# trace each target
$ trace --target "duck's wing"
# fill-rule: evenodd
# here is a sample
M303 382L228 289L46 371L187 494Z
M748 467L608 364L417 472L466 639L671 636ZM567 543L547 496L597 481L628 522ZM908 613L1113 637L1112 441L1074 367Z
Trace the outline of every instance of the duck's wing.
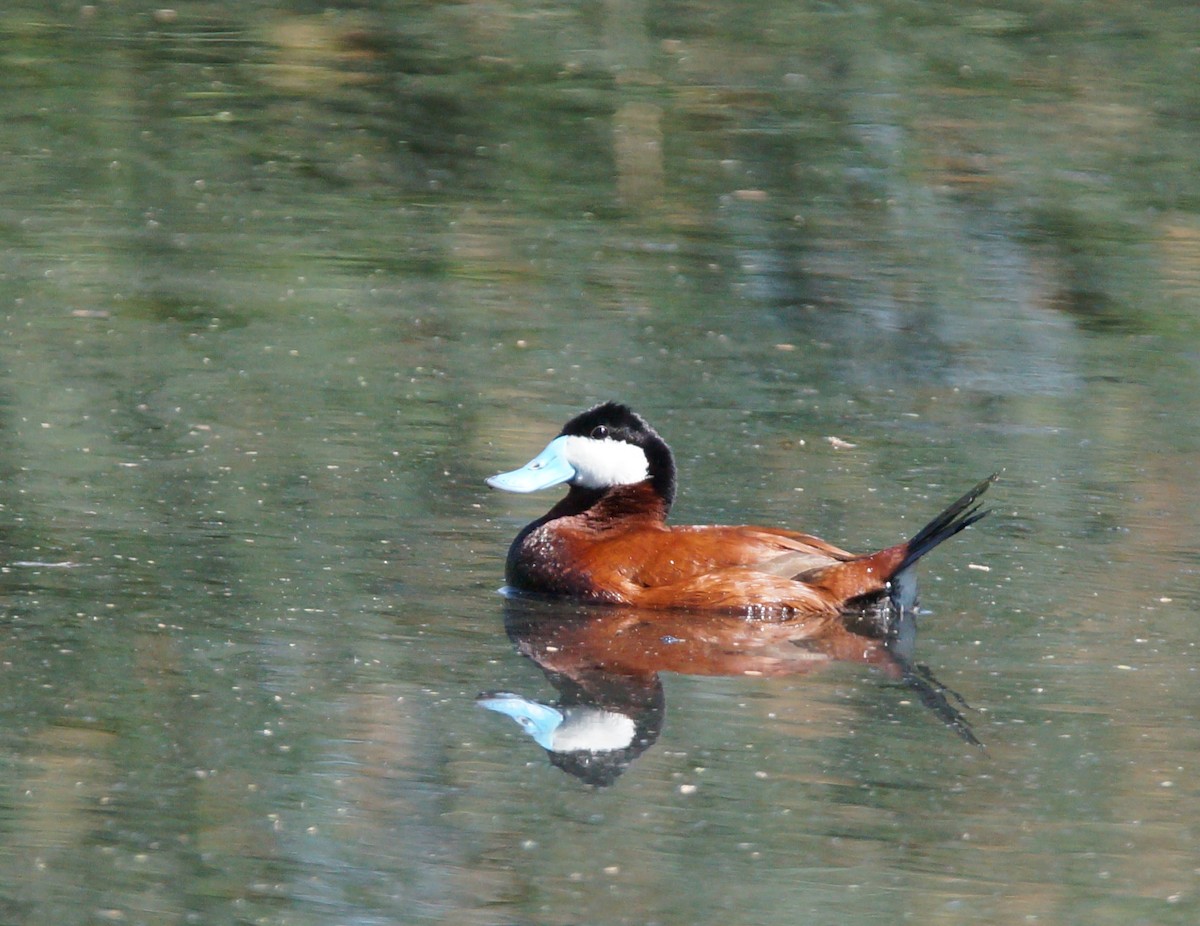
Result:
M594 548L596 567L612 571L607 578L623 587L627 601L648 607L670 607L769 612L775 611L826 616L837 613L824 590L816 590L793 580L798 573L824 568L851 558L850 554L807 534L768 528L708 526L691 526L639 532L614 540L607 552L602 542Z
M805 573L852 559L852 554L814 536L780 529L758 528L744 528L742 536L754 542L760 552L755 558L753 565L757 571L791 579Z

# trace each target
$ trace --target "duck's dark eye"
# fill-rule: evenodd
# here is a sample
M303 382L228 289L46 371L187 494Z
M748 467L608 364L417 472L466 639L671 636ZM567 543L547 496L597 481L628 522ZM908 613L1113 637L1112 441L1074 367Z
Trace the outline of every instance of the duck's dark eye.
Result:
M610 432L607 426L603 425L597 425L591 433L591 437L598 440L607 438Z

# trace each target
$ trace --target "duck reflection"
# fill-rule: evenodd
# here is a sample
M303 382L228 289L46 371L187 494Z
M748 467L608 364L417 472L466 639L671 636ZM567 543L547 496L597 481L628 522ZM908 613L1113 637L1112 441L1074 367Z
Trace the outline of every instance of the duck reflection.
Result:
M810 622L760 621L732 614L654 611L625 607L601 607L513 597L505 601L505 629L519 652L537 664L557 691L557 699L548 703L503 690L479 695L477 704L511 718L545 751L554 765L592 785L610 785L660 736L665 710L661 672L691 675L773 677L803 674L835 661L868 664L914 691L920 701L969 744L981 745L959 708L967 706L960 696L937 681L925 666L913 662L917 620L911 610L865 615L860 623L825 625L815 632Z

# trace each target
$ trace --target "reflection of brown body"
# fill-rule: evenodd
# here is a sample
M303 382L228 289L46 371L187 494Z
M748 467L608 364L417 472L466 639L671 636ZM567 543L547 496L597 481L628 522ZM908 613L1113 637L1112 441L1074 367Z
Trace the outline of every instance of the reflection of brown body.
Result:
M898 679L903 672L887 640L866 637L846 629L840 622L828 622L817 632L801 623L747 620L744 616L715 613L649 612L634 608L587 609L558 619L547 617L510 621L510 632L521 651L546 670L572 676L595 671L631 677L670 672L689 675L774 677L804 673L835 660L872 664Z
M548 707L565 728L585 718L627 717L631 734L616 747L590 748L577 740L569 746L546 740L554 731L542 728L542 742L555 766L594 785L611 784L659 737L666 707L660 672L690 675L772 677L802 674L839 660L870 665L915 692L923 704L970 744L981 745L955 702L962 705L962 698L936 681L925 667L912 662L916 620L912 611L892 610L885 634L875 637L854 632L839 621L826 622L753 620L741 615L591 606L515 598L506 602L506 631L520 652L539 666L559 693L554 706L503 691L479 696L480 704L518 719L545 718Z

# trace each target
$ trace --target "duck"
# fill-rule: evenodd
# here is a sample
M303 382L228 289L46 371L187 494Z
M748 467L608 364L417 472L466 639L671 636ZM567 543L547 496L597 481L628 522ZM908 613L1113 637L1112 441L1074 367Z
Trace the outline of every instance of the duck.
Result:
M508 551L505 567L506 591L515 594L648 609L731 612L765 619L800 620L815 629L837 622L867 636L886 636L899 614L917 609L916 565L928 552L990 513L976 502L998 476L989 475L939 513L908 540L865 554L854 554L810 534L773 526L673 525L666 522L677 490L677 472L672 449L645 419L623 403L608 400L572 417L540 453L521 468L486 479L492 489L527 494L565 484L568 491L548 512L519 530Z

